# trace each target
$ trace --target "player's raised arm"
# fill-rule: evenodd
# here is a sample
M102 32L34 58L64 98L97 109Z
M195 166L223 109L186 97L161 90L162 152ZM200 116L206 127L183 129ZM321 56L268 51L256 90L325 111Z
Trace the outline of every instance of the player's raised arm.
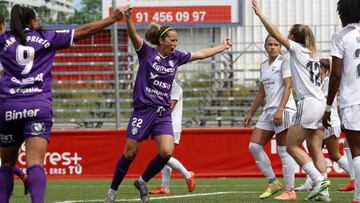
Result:
M136 26L131 16L131 13L132 9L129 9L125 14L125 19L127 27L127 32L129 37L132 42L133 46L134 46L135 50L139 50L141 48L143 41L143 40L137 32L136 30Z
M125 13L129 8L130 10L130 5L120 5L122 6L118 6L112 14L112 15L108 17L101 20L90 23L85 24L75 29L74 36L74 41L89 37L93 35L102 30L108 26L124 18Z
M223 43L219 45L214 47L201 49L191 53L191 57L190 61L198 60L207 58L217 54L224 51L232 47L231 39L227 37L227 38L224 39Z
M265 16L261 13L261 9L259 7L257 3L257 0L252 0L252 7L254 11L255 15L257 15L270 35L276 39L278 41L284 46L288 49L289 49L290 45L290 43L287 37L280 32L275 25L273 25L271 21Z

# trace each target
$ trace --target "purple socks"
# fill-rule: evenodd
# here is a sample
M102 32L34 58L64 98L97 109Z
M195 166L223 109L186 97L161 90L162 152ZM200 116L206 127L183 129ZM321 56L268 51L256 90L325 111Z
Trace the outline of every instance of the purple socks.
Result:
M110 188L114 190L118 190L118 188L125 176L131 163L132 163L132 160L127 159L123 154L118 161L115 169L114 176L112 180L111 186Z
M0 203L8 203L12 192L14 187L13 170L12 168L4 166L3 166L1 167L0 168Z
M142 179L146 182L147 182L158 173L160 172L167 163L171 157L165 158L163 158L158 154L149 164L147 167L147 168L143 174L142 175Z
M13 171L15 175L17 175L21 180L25 180L24 179L25 174L24 173L19 167L15 166L15 167L14 171Z
M31 195L32 203L44 203L46 190L47 178L44 169L41 165L33 165L28 168L27 167L28 180L27 185L28 183L30 193Z

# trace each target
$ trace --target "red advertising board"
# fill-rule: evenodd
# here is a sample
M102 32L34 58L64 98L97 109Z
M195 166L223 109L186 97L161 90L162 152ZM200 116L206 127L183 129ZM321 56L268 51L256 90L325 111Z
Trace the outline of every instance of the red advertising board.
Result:
M125 130L81 130L77 131L52 131L51 140L46 158L46 170L49 177L62 179L67 178L75 179L88 178L108 178L112 177L115 165L123 150L125 139ZM174 156L182 162L187 168L196 172L197 177L229 177L262 176L254 161L248 149L249 140L253 129L226 129L216 128L211 129L184 129L181 139L180 145L176 146ZM128 177L138 177L145 169L150 160L157 154L154 141L148 140L143 143L135 161L132 164L128 173ZM278 176L282 176L281 162L276 151L276 142L274 141L265 146L265 150L268 154L275 172ZM328 171L330 176L345 176L346 174L333 162L327 158ZM19 167L25 168L24 162L25 158L24 147L22 147L19 156ZM298 175L305 175L297 166ZM175 173L175 176L181 176Z

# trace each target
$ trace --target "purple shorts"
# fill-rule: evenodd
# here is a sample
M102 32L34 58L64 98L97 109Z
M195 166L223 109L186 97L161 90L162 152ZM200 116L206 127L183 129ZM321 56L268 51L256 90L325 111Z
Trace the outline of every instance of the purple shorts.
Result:
M155 136L167 134L169 135L173 135L173 130L171 116L171 108L165 109L161 107L147 107L143 108L134 108L127 128L126 135L127 137L135 140L140 141L148 139L149 135Z
M52 120L52 104L48 101L13 101L9 102L0 102L1 107L0 110L0 147L7 147L20 146L25 139L32 137L41 137L49 141L51 128L53 123Z

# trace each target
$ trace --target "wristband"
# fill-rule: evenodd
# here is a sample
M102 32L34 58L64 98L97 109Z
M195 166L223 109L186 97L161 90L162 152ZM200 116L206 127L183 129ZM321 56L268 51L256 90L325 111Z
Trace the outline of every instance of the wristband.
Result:
M331 105L326 105L325 110L325 112L331 112Z

